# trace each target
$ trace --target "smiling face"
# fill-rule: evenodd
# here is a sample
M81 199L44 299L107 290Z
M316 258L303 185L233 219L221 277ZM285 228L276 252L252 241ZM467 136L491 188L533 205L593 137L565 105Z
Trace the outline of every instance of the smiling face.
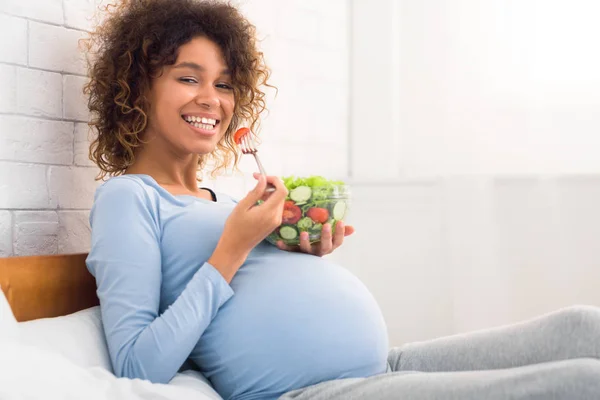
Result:
M155 143L154 145L164 146L182 157L191 154L207 154L212 152L227 130L232 118L235 104L234 93L229 72L220 48L212 41L204 37L197 37L180 47L176 63L163 67L162 74L153 80L148 98L150 102L150 111L148 115L148 126L145 133L145 139Z

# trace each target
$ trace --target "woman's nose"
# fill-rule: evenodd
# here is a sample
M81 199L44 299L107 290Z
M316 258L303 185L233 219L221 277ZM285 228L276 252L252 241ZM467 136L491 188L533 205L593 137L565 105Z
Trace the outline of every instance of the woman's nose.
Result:
M201 88L195 98L195 102L199 105L204 107L208 109L215 108L219 107L220 101L217 92L215 88L211 86L212 87L205 87Z

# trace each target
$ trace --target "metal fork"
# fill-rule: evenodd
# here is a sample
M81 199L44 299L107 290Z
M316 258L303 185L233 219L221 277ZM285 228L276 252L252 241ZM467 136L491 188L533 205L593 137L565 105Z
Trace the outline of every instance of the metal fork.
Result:
M258 156L258 150L255 142L252 136L252 132L249 132L241 138L240 145L243 154L250 154L254 156L260 172L262 175L266 176L266 172ZM272 192L275 190L275 186L267 182L266 192Z

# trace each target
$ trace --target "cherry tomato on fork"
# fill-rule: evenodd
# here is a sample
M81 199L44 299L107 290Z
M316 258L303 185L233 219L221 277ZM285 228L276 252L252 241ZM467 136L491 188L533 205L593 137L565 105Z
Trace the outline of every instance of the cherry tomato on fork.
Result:
M249 128L243 127L239 129L234 133L234 142L239 145L241 141L241 138L245 135L250 131Z

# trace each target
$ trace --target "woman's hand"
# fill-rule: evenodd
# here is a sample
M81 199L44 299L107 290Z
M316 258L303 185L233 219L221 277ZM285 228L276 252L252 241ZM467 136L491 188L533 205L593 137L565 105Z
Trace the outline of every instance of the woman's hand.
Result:
M289 246L280 241L277 243L277 247L286 251L298 251L315 255L321 257L331 253L340 246L342 245L345 236L348 236L354 233L354 229L351 225L345 226L342 221L338 221L335 231L335 234L332 235L331 225L327 223L323 225L322 233L320 242L310 245L308 232L301 232L300 237L300 244L297 246Z
M284 202L288 192L284 184L279 178L272 176L263 176L259 174L253 175L258 181L256 187L247 194L232 211L225 224L224 230L212 256L207 262L220 271L229 283L252 249L281 224ZM268 182L276 188L273 192L266 192ZM260 200L264 200L261 204L257 204Z

